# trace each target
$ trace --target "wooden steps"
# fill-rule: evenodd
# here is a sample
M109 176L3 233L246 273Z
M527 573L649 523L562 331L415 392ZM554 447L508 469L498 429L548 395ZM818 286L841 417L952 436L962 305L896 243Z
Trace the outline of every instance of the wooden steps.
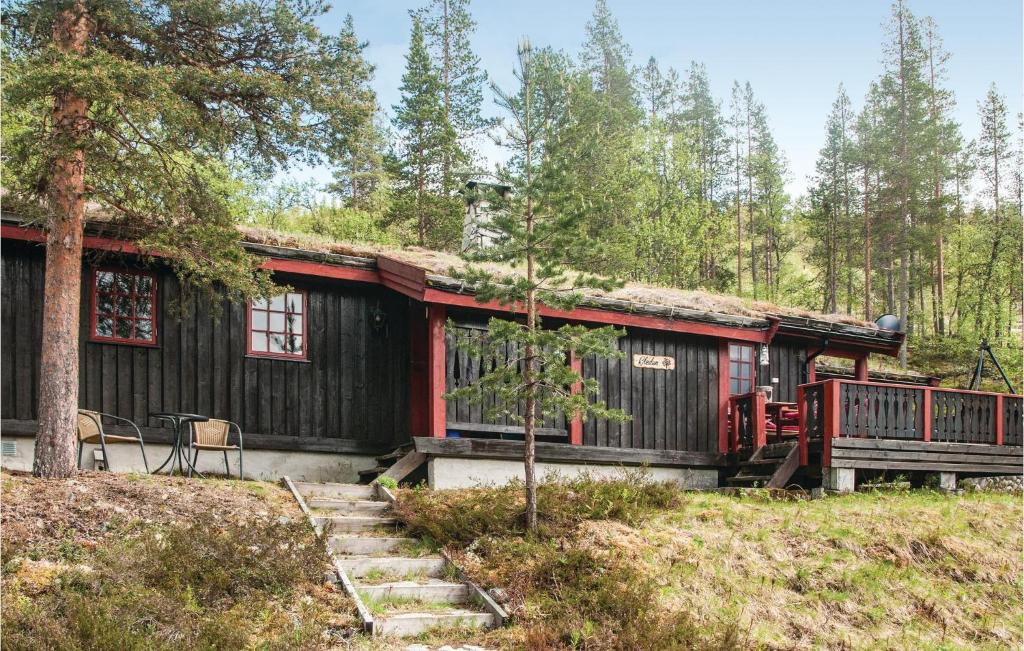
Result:
M341 583L355 600L366 628L373 633L403 637L417 636L434 627L489 627L501 625L506 615L484 592L464 579L448 558L439 554L415 555L424 547L417 539L395 535L400 524L391 514L389 501L378 497L379 486L297 483L296 487L304 503L315 508L307 514L324 531ZM411 550L413 555L403 555L403 549ZM405 458L396 453L392 460Z
M735 476L727 478L727 485L735 487L784 488L787 484L799 467L799 449L796 442L783 442L763 446L754 452L749 459L739 463L740 470Z

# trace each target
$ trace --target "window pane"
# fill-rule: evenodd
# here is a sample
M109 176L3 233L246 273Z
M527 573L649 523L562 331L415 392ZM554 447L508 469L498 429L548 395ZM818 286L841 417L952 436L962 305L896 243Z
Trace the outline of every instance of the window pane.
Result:
M115 313L120 316L126 316L130 317L132 314L132 299L130 295L124 295L118 294L115 298Z
M123 274L119 273L115 275L115 288L118 293L123 293L128 294L132 292L133 288L133 275L129 274Z
M302 316L292 315L288 315L288 333L303 334Z
M282 353L286 352L285 345L285 339L284 335L279 335L271 334L269 337L269 352L278 353Z
M152 317L152 308L151 297L148 293L135 296L135 313L136 317L143 317L147 318Z
M136 293L141 294L150 294L152 289L153 281L151 277L147 275L138 275L136 278Z
M113 318L109 316L98 316L96 322L96 336L109 337L113 335Z
M744 361L750 361L752 356L752 347L742 346L744 347L740 347L740 359Z
M251 316L252 322L251 326L253 330L267 330L267 312L260 310L254 309Z
M267 341L267 335L264 333L253 332L251 335L252 339L252 348L253 352L267 352L268 348Z
M153 340L151 322L149 319L139 319L135 321L135 338L144 340L151 341Z
M268 305L267 301L264 299L258 299L254 300L252 304L255 309L263 309L263 310L267 309Z
M125 319L119 318L115 320L115 336L119 338L131 338L133 333L132 330L132 319Z
M270 309L274 310L283 311L285 310L285 297L284 294L272 297L270 304Z
M288 311L301 314L303 311L303 295L298 293L290 293L287 295Z
M110 314L113 310L113 300L111 294L101 293L96 294L96 311L100 314Z
M740 393L740 385L738 381L733 378L730 382L730 393L735 395Z
M301 355L303 351L303 338L297 335L293 335L289 337L288 344L288 352L299 355Z
M285 317L284 313L271 312L269 315L269 330L275 332L284 332L285 328Z
M111 291L113 287L113 272L96 272L96 286L98 291Z

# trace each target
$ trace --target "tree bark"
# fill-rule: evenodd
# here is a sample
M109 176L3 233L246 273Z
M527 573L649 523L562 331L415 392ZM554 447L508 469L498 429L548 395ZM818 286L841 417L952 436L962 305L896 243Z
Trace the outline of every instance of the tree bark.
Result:
M530 70L524 66L523 79L526 94L524 112L526 143L525 141L526 205L526 248L527 276L528 290L526 295L528 342L525 348L525 364L523 379L526 393L525 400L524 439L524 471L526 494L526 527L529 532L536 534L538 530L537 505L537 485L535 471L536 390L534 379L535 352L533 342L533 336L537 329L535 250L536 244L533 240L535 225L532 196L532 161L533 147L531 123L532 112L531 83Z
M88 129L88 102L69 90L59 90L55 93L52 112L53 134L57 155L52 164L48 190L49 214L47 232L38 417L33 474L45 478L66 478L77 472L76 443L78 396L78 339L80 308L81 265L85 199L85 154L79 144L82 136ZM78 4L56 15L52 36L59 51L83 55L90 30L90 19L83 5Z
M864 176L864 255L864 310L865 320L872 321L872 292L871 255L872 251L871 240L871 230L869 186L869 173L867 167L865 167Z

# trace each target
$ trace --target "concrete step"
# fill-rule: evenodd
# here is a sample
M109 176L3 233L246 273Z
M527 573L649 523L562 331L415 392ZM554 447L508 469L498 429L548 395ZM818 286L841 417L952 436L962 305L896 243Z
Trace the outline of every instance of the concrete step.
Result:
M434 628L443 627L471 627L480 628L494 625L494 618L492 614L459 609L454 609L443 614L427 613L402 613L374 619L374 633L384 635L392 635L402 637L412 637Z
M364 555L369 556L394 552L404 543L409 542L414 539L398 537L386 537L351 535L333 535L328 538L328 544L333 552L337 554L356 555Z
M390 503L381 501L359 500L344 500L332 498L314 498L307 500L307 505L314 509L331 512L330 515L381 515L390 508Z
M453 583L435 579L429 579L423 582L409 581L399 581L370 585L361 585L356 588L366 600L374 601L391 597L406 599L413 599L425 602L440 602L456 604L467 602L471 591L465 583Z
M445 566L444 558L437 557L411 558L404 557L343 557L338 559L339 563L352 579L361 578L372 572L381 572L389 576L403 577L415 574L421 574L428 577L439 577Z
M333 533L381 531L397 529L399 523L395 518L374 516L330 516L314 515L314 520L323 527L325 532Z
M308 503L310 499L319 498L350 500L376 500L375 488L372 486L357 484L323 483L307 482L293 482L300 493Z
M733 477L727 478L727 483L732 484L744 484L758 482L766 482L771 479L771 475L739 475Z

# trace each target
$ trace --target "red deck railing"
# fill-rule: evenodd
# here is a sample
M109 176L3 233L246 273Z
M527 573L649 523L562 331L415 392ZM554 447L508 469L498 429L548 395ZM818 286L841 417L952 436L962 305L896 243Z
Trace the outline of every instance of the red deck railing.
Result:
M829 439L843 437L1003 445L1022 445L1022 428L1024 421L1024 397L1017 395L894 384L834 379L798 386L799 434L801 463L807 465L808 442L817 439L825 440L823 465L828 465L830 454Z

